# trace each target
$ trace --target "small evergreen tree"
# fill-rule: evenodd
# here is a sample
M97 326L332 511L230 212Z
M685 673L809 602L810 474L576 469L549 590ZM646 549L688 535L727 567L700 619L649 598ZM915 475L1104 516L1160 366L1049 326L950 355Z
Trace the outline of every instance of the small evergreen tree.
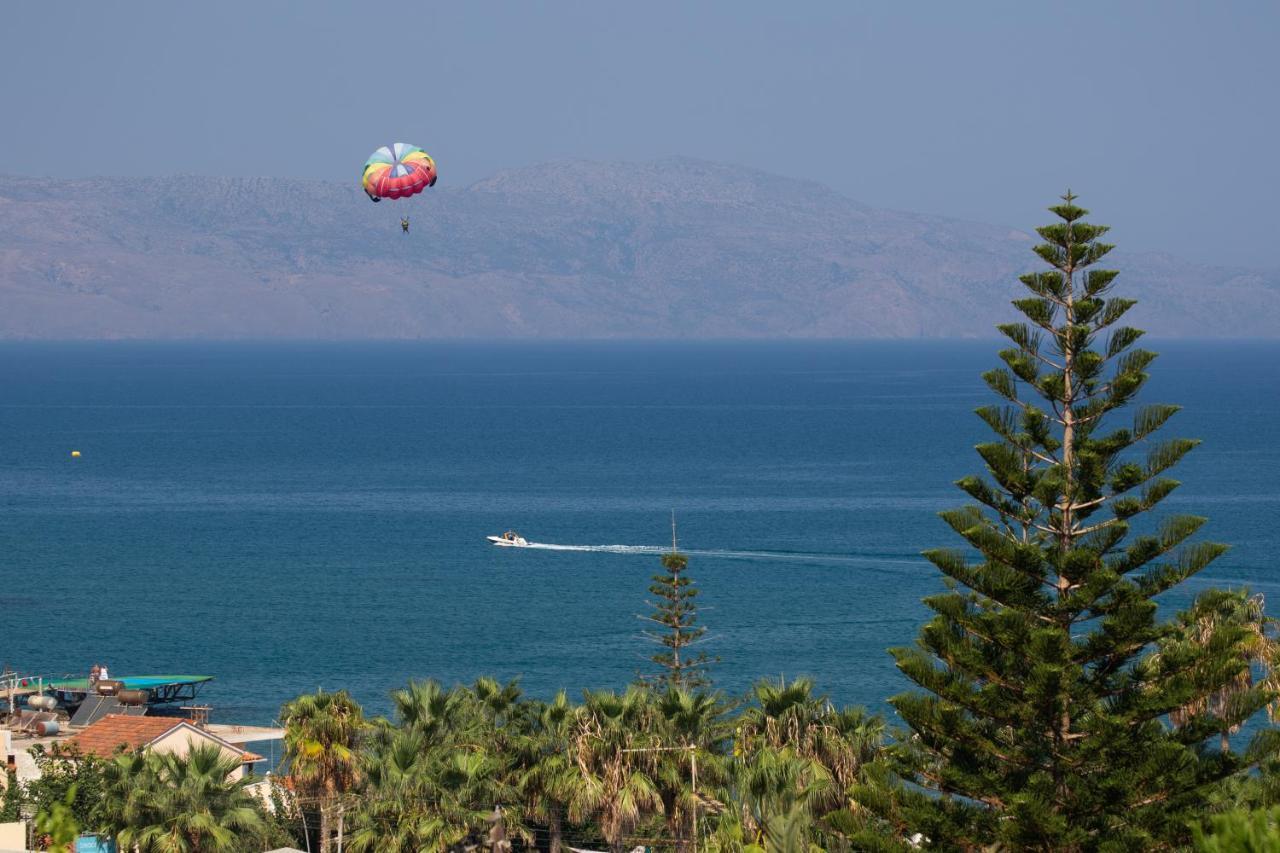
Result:
M1275 752L1276 732L1261 732L1245 755L1217 749L1217 734L1234 728L1266 705L1271 693L1241 677L1249 663L1240 653L1247 628L1223 623L1208 642L1178 641L1176 624L1158 618L1156 598L1206 567L1226 546L1186 543L1206 519L1179 515L1157 524L1142 519L1179 485L1162 475L1198 442L1179 438L1138 451L1178 409L1160 404L1138 408L1129 424L1117 418L1146 382L1154 353L1132 348L1142 332L1116 324L1135 301L1109 295L1117 272L1090 268L1113 248L1099 241L1108 228L1086 223L1070 192L1051 210L1060 221L1037 230L1045 242L1034 250L1052 269L1020 277L1031 294L1012 303L1030 321L998 327L1015 345L999 353L1004 365L983 377L1005 404L977 410L997 439L977 446L989 478L967 477L957 483L976 503L941 515L970 548L927 552L952 591L925 599L936 615L923 627L916 647L891 650L901 671L924 690L891 699L910 729L901 740L896 771L910 783L888 798L874 789L857 794L905 837L918 832L944 848L997 846L1041 850L1158 849L1188 842L1188 822L1215 787Z
M650 659L660 667L660 674L649 679L661 685L677 688L692 689L709 685L708 667L715 661L703 652L694 653L690 648L704 637L707 628L697 625L697 608L694 600L699 592L686 572L688 561L686 556L678 552L674 549L660 558L666 573L652 576L653 583L648 589L657 599L649 602L654 612L645 618L665 628L662 633L644 632L648 638L664 646L664 650L652 655Z

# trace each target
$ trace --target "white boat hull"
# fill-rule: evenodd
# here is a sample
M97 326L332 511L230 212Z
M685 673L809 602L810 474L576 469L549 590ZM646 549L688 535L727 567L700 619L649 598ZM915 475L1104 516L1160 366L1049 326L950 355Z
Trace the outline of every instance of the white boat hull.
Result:
M528 547L528 542L522 537L517 537L513 539L509 539L499 536L488 536L486 539L496 546L505 547Z

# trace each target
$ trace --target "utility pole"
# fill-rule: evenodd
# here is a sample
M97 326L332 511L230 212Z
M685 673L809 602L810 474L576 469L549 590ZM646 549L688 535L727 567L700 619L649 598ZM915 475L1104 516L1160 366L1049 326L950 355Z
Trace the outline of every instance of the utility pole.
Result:
M692 835L693 853L697 853L698 845L698 813L697 790L697 771L696 748L690 746L691 775L691 783L693 796L692 815Z

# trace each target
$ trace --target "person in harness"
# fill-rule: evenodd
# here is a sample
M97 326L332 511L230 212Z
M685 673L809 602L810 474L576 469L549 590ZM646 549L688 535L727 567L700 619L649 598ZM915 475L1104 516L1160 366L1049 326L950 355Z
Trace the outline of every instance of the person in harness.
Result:
M410 220L408 216L404 216L401 220L402 233L406 234L409 233Z

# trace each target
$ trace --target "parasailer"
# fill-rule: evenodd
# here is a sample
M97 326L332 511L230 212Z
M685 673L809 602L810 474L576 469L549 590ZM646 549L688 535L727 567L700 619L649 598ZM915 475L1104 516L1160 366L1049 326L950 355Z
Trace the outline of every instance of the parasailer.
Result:
M405 234L409 233L409 225L410 223L408 215L401 218L401 223L402 232Z
M378 202L385 198L394 199L406 198L417 194L436 183L437 175L435 162L426 152L419 148L405 143L396 143L376 149L365 163L360 184L372 202Z

